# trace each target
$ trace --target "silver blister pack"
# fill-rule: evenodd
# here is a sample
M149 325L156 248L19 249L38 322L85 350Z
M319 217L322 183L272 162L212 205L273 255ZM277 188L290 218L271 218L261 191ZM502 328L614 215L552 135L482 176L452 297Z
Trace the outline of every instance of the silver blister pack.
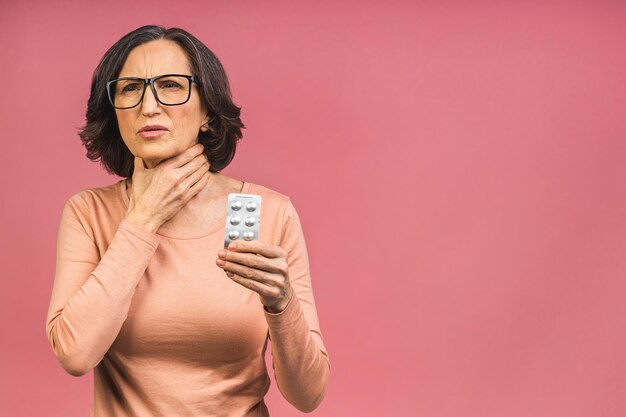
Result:
M229 193L228 198L227 213L225 230L224 247L227 248L230 242L242 240L248 241L257 240L258 236L261 211L261 195L247 194Z

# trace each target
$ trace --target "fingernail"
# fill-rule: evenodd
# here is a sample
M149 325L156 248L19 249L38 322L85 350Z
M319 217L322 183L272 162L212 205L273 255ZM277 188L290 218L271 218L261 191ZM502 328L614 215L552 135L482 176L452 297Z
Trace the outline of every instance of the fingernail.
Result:
M223 266L225 263L225 261L221 259L217 259L216 262L217 265L219 266Z
M222 250L218 252L218 256L222 258L226 257L226 251Z
M228 249L235 249L237 248L237 244L235 242L231 242L228 247Z

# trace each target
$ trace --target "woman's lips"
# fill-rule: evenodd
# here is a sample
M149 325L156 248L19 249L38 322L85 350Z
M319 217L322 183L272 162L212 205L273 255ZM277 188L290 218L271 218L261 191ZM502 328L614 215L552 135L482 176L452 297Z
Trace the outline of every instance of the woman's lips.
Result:
M139 132L139 135L144 138L150 138L160 136L169 132L165 129L159 129L157 130L144 130Z
M168 132L168 130L165 126L161 125L153 124L155 125L146 125L141 128L138 133L140 137L147 138L151 138L160 136Z

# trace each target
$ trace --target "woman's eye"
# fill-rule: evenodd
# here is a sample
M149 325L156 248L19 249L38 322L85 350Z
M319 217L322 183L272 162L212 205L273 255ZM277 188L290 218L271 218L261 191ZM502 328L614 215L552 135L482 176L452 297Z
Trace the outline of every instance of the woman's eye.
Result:
M124 86L122 90L124 92L131 92L136 91L139 89L138 84L128 84Z
M180 85L178 83L171 81L167 81L163 83L161 87L167 89L176 89L180 88Z

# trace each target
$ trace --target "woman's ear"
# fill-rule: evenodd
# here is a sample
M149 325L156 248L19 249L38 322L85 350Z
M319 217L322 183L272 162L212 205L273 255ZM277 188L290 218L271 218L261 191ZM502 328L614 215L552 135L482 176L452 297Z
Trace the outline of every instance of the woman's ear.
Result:
M205 117L201 126L200 129L202 132L206 132L210 129L209 128L210 117L208 113Z

